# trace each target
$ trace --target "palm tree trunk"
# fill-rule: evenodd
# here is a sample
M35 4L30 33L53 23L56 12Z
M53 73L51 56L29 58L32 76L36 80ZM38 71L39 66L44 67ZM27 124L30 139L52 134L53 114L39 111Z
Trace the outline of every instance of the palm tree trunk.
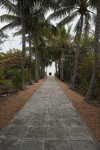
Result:
M56 76L57 74L57 62L55 60L55 66Z
M87 43L89 34L89 26L88 28L89 24L87 18L85 16L85 37L84 44L85 42L85 47L87 47Z
M31 44L31 34L29 29L29 85L32 85L33 84L31 78L31 59L32 55Z
M81 16L80 31L79 29L78 40L77 47L75 55L75 60L74 67L73 76L72 76L70 88L74 90L75 88L75 83L77 72L78 61L79 53L80 44L82 31L83 23L83 16Z
M59 64L59 68L60 74L59 75L61 81L61 55L60 57Z
M45 75L45 66L43 64L43 79Z
M25 27L24 14L24 0L20 0L20 11L21 17L22 31L22 51L21 64L21 74L20 87L21 90L24 90L24 72L25 58L25 52L26 54L25 45Z
M38 82L38 38L36 36L35 41L35 82Z
M44 78L44 66L42 61L41 64L41 78Z
M47 75L47 65L46 67L46 77Z
M93 93L96 82L97 73L98 69L98 60L99 46L100 31L100 0L98 0L97 16L95 31L95 35L94 50L94 64L92 76L88 90L86 95L86 99L84 100L91 102L93 101Z
M61 60L61 81L64 81L63 74L63 65L64 53L64 49L62 49Z
M41 74L41 78L44 78L44 69L42 67Z

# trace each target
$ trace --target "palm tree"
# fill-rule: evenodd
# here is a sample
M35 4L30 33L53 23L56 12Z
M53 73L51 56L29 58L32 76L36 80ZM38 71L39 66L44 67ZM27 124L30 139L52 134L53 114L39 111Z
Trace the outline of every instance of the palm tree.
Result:
M92 102L93 98L93 93L96 82L97 73L98 69L98 59L99 49L99 45L100 31L100 0L98 0L97 15L96 24L95 31L95 35L94 50L94 64L92 76L90 84L86 95L86 99L85 100L89 102Z
M33 84L31 78L31 69L32 65L31 64L32 54L31 41L31 33L29 29L29 85L32 85Z
M34 41L35 53L35 82L38 82L38 60L39 62L38 57L38 52L39 38L42 34L43 35L49 34L50 30L53 30L55 33L55 28L50 22L45 20L44 14L47 12L50 7L55 8L55 1L50 1L50 2L47 0L37 0L39 1L34 0L32 1L30 0L33 5L31 8L31 11L29 15L26 20L28 22L25 24L30 24L30 25L26 27L29 28L31 30ZM30 49L30 67L28 68L31 68L31 47ZM31 75L31 69L30 71L30 77ZM31 46L31 42L28 43L30 43L30 47ZM28 4L30 7L29 1ZM27 19L29 18L31 17L31 19ZM27 17L27 14L26 15Z
M23 90L24 90L24 84L23 79L24 81L23 77L24 79L24 72L25 58L25 52L26 54L25 45L25 24L24 11L25 1L24 0L20 0L20 11L21 17L22 31L22 52L21 65L21 74L20 85L20 89Z
M50 44L50 37L46 38L48 37L45 37L41 36L39 40L39 47L38 48L39 52L39 56L41 67L41 78L42 78L46 75L44 74L45 72L45 67L47 67L47 66L52 64L52 60L54 59L52 59L54 55L53 52L52 46Z
M34 20L35 22L32 27L32 33L34 40L35 54L35 82L38 82L38 53L39 39L41 35L46 37L47 36L49 37L51 34L52 31L52 34L55 34L56 30L56 26L55 28L54 25L50 23L51 22L46 20L44 15L46 10L45 10L44 6L43 8L38 8L38 13L36 12L37 15L34 17Z
M52 43L53 41L53 46L56 46L55 50L56 49L59 51L60 55L60 57L57 53L56 51L56 53L59 57L59 70L60 68L59 72L60 70L60 77L61 81L64 81L63 74L63 66L64 56L64 52L66 48L66 46L70 43L70 39L71 35L70 36L71 26L68 26L68 28L66 31L65 26L60 27L62 28L58 28L58 32L57 36L53 38ZM57 57L53 57L58 61L56 58Z
M2 5L9 10L15 14L18 13L17 15L21 16L21 20L22 32L22 51L21 66L21 74L20 85L20 89L23 90L24 90L24 85L23 80L24 72L25 56L25 23L24 12L24 8L25 0L15 1L18 2L16 5L12 3L12 2L8 0L6 1L2 0L0 4ZM1 22L3 18L3 20L4 20L8 19L6 20L14 21L12 22L11 23L7 25L3 28L1 29L7 29L5 28L11 27L11 28L19 25L20 24L19 20L15 20L19 18L17 16L9 15L3 15L1 18ZM19 9L18 5L19 7L20 5L20 10ZM16 10L15 8L16 6ZM18 8L18 12L17 10ZM20 12L20 15L19 13Z
M2 21L6 21L10 22L9 21L11 22L9 23L2 28L2 30L5 30L9 28L14 28L18 26L21 26L22 27L21 31L22 35L22 51L21 66L21 72L20 85L20 89L23 90L24 90L24 85L23 81L24 73L25 57L26 50L25 49L25 14L24 9L25 11L24 5L25 1L23 0L22 0L16 4L14 4L10 2L9 5L10 10L11 8L10 12L14 13L10 15L11 14L7 14L0 16L0 20ZM6 7L8 6L6 3ZM20 5L20 9L19 7Z
M26 12L25 10L25 21L26 29L26 33L28 33L28 37L29 47L29 85L30 85L34 84L32 83L31 74L31 66L32 68L31 64L32 52L31 44L32 46L31 42L32 44L32 34L31 36L32 29L32 25L34 21L33 19L34 11L32 11L32 6L31 8L30 3L27 3L26 7L25 8Z
M65 18L61 20L58 24L60 26L62 26L66 24L71 22L72 21L78 16L80 16L79 20L78 21L76 26L80 27L79 28L78 37L77 47L76 50L75 59L74 68L73 75L71 81L71 89L74 89L75 87L75 82L77 71L78 62L79 52L81 38L82 30L85 16L86 17L88 17L88 19L91 19L91 15L95 15L94 14L91 10L89 10L90 5L92 8L92 4L94 7L94 4L90 2L92 1L86 0L79 0L81 1L73 0L75 1L71 0L70 1L68 0L65 1L65 0L61 2L59 1L57 2L61 5L59 5L59 9L54 12L54 13L50 15L49 19L59 18L60 16L60 18L64 17Z
M67 38L66 30L64 26L60 29L59 30L59 37L58 38L61 49L61 53L60 64L60 77L61 81L64 81L63 76L63 68L64 54L64 50L66 46Z

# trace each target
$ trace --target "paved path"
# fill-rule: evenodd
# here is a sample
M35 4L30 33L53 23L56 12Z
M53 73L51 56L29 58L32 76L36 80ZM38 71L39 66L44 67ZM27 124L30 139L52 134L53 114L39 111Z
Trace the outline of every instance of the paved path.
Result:
M17 114L5 130L1 133L0 138L0 150L99 150L96 143L88 129L80 117L71 103L68 99L63 91L59 86L53 77L49 77L42 85L33 95L30 99L24 106Z

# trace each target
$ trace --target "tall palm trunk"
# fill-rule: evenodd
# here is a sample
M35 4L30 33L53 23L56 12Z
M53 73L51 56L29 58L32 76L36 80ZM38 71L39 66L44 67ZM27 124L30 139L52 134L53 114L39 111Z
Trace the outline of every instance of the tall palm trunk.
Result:
M73 76L72 76L70 88L73 89L75 89L75 83L77 72L78 61L79 53L80 44L82 31L83 23L83 16L81 16L80 30L79 31L78 36L78 40L77 47L75 55L75 60L74 67Z
M41 78L44 78L44 69L42 67L41 72Z
M57 62L55 60L55 69L57 75Z
M100 0L98 0L97 16L96 22L95 35L94 50L94 64L92 76L88 90L87 94L86 95L86 99L84 100L89 101L91 102L93 99L93 93L96 82L97 73L98 69L98 60L99 46L100 31Z
M41 78L44 78L44 72L45 68L43 62L41 62Z
M35 82L38 82L38 38L36 36L35 41Z
M61 60L61 81L64 81L63 72L63 65L64 53L64 49L62 49Z
M84 44L85 42L85 47L87 47L87 43L89 34L89 23L86 17L85 20L85 37Z
M29 85L32 85L31 74L31 59L32 55L31 44L31 34L29 29Z
M58 65L58 76L60 80L60 60L59 58Z
M61 81L61 70L62 72L61 67L61 57L60 55L59 66L59 75Z
M44 78L45 74L45 66L43 64L42 74L42 78Z
M21 90L24 90L24 81L23 83L24 77L24 72L25 58L25 52L26 54L25 45L25 27L24 14L24 0L20 0L20 11L21 17L22 31L22 51L21 64L21 74L20 87Z

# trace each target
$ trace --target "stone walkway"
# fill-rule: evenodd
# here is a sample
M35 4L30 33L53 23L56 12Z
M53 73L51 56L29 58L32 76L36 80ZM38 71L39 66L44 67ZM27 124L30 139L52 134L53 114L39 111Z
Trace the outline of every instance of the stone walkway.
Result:
M72 104L68 99L63 91L59 86L56 81L53 77L48 77L48 78L42 85L33 95L30 99L24 106L17 114L5 130L1 133L0 138L0 150L99 150L99 149L95 140L90 132L87 127L81 119L79 115L76 111Z

